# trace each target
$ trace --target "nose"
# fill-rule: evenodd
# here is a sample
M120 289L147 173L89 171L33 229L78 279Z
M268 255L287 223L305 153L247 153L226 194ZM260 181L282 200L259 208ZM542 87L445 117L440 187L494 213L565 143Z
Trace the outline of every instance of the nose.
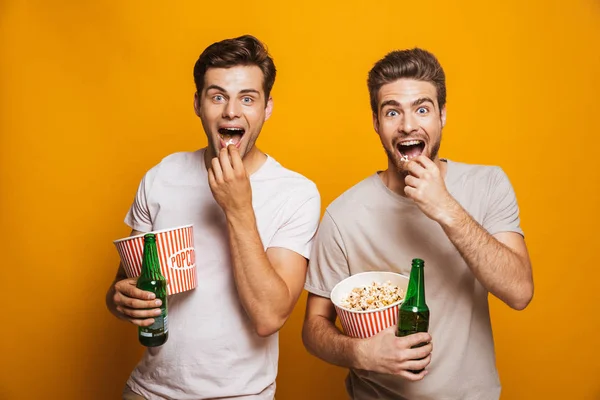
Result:
M400 124L399 128L400 132L401 132L407 135L412 133L418 130L418 124L415 118L412 114L413 113L405 113L403 116L402 121Z
M241 106L237 101L233 100L231 100L226 103L223 109L223 118L230 119L234 119L240 116L241 110Z

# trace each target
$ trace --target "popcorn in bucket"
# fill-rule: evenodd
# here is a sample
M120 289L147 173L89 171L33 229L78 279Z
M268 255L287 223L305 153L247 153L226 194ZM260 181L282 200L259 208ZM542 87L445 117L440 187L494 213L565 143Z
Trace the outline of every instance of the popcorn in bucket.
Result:
M403 275L393 272L372 271L355 274L338 283L331 292L331 298L344 331L348 336L358 338L368 338L393 325L397 325L399 307L405 296L409 278Z

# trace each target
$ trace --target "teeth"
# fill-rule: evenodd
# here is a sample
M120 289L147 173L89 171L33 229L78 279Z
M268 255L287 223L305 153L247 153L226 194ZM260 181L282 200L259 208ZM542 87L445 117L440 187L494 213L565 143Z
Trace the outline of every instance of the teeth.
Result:
M413 141L409 141L400 143L401 146L408 146L417 145L422 143L422 141L418 140L411 140Z

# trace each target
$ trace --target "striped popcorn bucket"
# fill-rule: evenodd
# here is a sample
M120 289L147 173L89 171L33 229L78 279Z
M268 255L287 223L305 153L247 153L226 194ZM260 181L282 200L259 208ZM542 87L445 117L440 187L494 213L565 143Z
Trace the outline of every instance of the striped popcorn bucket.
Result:
M382 284L388 281L398 286L405 295L409 279L406 276L393 272L371 271L357 274L351 276L338 283L333 289L331 293L331 300L333 303L345 334L351 337L358 338L368 338L393 325L397 325L398 312L402 299L381 309L372 310L358 311L350 310L341 306L342 299L348 295L354 288L371 285L374 282Z
M178 227L150 232L155 234L160 265L162 273L168 281L167 293L170 295L194 289L197 284L193 228L192 224ZM116 240L114 242L128 278L140 276L141 272L144 243L143 235L138 235Z

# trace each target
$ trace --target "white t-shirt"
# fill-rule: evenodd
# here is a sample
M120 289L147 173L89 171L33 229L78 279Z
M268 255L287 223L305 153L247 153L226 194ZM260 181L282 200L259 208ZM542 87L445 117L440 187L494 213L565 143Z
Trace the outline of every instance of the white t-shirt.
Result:
M146 232L193 223L198 282L195 290L170 296L168 300L169 338L163 346L148 349L128 380L128 386L148 399L219 399L270 400L274 397L278 358L278 333L263 339L256 334L240 302L233 278L226 223L224 213L214 199L210 190L204 160L204 148L195 152L176 153L165 158L145 175L140 185L134 202L125 219L126 223L135 230ZM269 156L261 168L250 176L254 208L259 234L265 249L272 247L283 247L309 257L320 214L320 196L314 183L301 175L285 168Z

